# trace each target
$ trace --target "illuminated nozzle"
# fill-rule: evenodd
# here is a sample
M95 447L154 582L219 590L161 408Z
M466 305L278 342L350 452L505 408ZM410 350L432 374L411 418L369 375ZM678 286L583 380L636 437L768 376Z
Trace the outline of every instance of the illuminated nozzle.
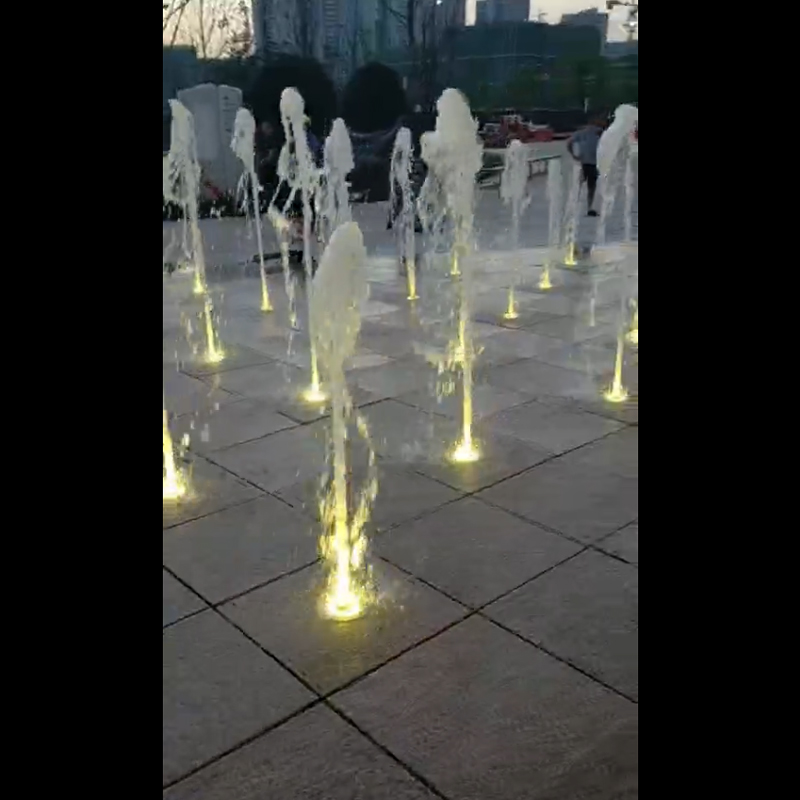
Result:
M450 460L455 463L471 463L480 459L480 452L471 440L462 439L453 450L450 456Z
M631 328L627 335L627 340L632 344L638 346L638 309L634 314Z
M622 383L622 372L624 345L624 337L620 335L617 342L617 350L616 354L614 375L611 386L604 392L603 397L608 401L614 403L623 403L628 399L629 395Z
M219 344L214 327L213 320L213 309L209 298L206 295L204 306L204 317L206 336L206 359L208 363L220 363L224 358L224 352Z
M311 385L302 392L302 399L311 404L317 404L325 402L328 398L328 396L321 386L317 361L316 352L312 346L311 357Z
M408 294L407 300L412 301L419 299L416 289L416 267L414 258L409 258L406 262L407 272Z
M576 256L576 246L574 242L571 242L568 247L566 256L564 262L565 266L576 266L578 263Z
M548 290L552 288L549 266L546 265L543 271L538 284L538 288L542 290Z
M359 617L365 610L368 600L365 589L357 584L356 573L361 567L362 554L360 548L351 542L351 533L346 523L337 520L329 557L334 563L324 601L325 615L334 620L347 621ZM346 508L341 511L346 517Z
M327 396L319 384L315 385L313 384L306 389L305 389L301 395L302 399L311 404L317 404L325 402L327 400Z
M517 319L519 315L517 309L514 288L510 286L508 293L508 301L507 308L502 317L507 320L513 320Z
M458 276L462 273L460 271L458 250L454 248L452 254L451 265L451 269L450 276Z
M184 478L176 463L173 445L168 425L168 419L166 409L163 413L163 501L173 501L182 498L187 492L187 486Z
M457 358L454 362L460 366L462 371L462 434L448 458L454 463L469 463L479 460L480 454L473 441L472 434L473 410L473 358L474 352L470 342L467 327L468 311L465 307L465 296L462 290L459 324L459 331L458 344L455 350Z
M204 295L206 292L206 287L199 271L195 270L194 274L193 293L196 295Z
M261 310L265 312L271 312L273 309L269 296L267 285L264 277L262 274L262 283L261 306Z

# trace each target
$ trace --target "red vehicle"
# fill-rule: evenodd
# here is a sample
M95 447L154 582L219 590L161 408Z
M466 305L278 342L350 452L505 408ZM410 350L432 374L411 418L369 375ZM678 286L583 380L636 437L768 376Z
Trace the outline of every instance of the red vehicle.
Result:
M510 141L518 140L524 143L543 142L551 141L555 138L552 129L546 125L537 125L524 121L520 115L512 114L505 114L498 123L487 123L482 134L486 148L496 148L501 149L507 147Z
M507 141L518 140L524 143L552 141L554 137L552 129L546 125L535 125L525 121L518 115L510 115L503 117L501 123L501 131L506 134Z

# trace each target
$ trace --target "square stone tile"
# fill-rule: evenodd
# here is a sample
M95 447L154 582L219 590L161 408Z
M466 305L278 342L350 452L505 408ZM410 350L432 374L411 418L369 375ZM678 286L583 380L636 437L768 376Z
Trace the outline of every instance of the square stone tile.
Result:
M594 396L578 398L575 402L580 408L592 413L632 425L638 425L638 394L632 393L624 403L614 403L606 401L602 396L602 383L598 381L598 390Z
M530 303L533 309L537 311L547 313L556 316L568 316L575 317L580 313L582 304L582 298L571 293L565 293L549 291L539 293L530 297Z
M368 351L364 351L356 354L349 359L347 363L348 372L379 367L393 364L392 359L382 355Z
M267 401L275 401L299 393L308 381L308 371L284 362L272 361L266 364L234 370L221 374L218 379L220 387L226 391L254 400Z
M205 350L201 349L201 357L185 362L182 366L182 371L194 377L198 377L219 374L244 367L272 363L272 359L263 353L235 343L225 343L220 336L221 346L225 356L223 360L218 363L209 363L202 358Z
M625 527L602 541L599 545L602 549L638 566L638 522Z
M367 407L364 412L370 422L373 441L376 450L386 462L412 465L413 469L464 493L476 491L551 457L550 453L523 443L516 439L497 434L479 424L474 427L474 437L483 455L479 461L466 464L452 464L448 457L461 433L461 426L458 421L424 411L393 400L387 400Z
M220 376L220 384L227 391L252 399L262 401L275 410L297 422L311 422L328 415L328 403L312 404L304 401L300 395L310 386L310 373L308 368L303 369L287 363L273 362L269 364L232 371ZM358 405L376 399L367 392L362 390L351 380L349 387L354 403Z
M205 603L196 595L190 591L166 571L162 569L162 627L177 621L206 607Z
M316 560L318 531L312 520L274 497L267 495L166 531L163 536L163 563L210 602L217 603Z
M476 607L486 603L577 552L580 546L474 499L466 498L441 508L418 520L399 526L377 541L375 550L393 563L436 586L465 604Z
M222 607L223 611L266 648L308 681L318 692L327 693L351 681L421 640L434 634L465 614L464 608L388 565L375 565L382 594L381 603L371 607L363 617L346 622L337 622L324 618L319 611L324 588L323 566L313 567L256 590Z
M529 400L528 396L510 390L492 386L488 384L479 384L474 387L473 394L473 411L476 419L482 419L505 409L514 407ZM456 420L461 419L462 407L462 401L460 393L456 393L440 397L428 391L421 391L399 396L397 400L425 411L441 414Z
M436 380L436 370L420 358L414 356L395 361L387 365L359 370L352 375L355 385L366 391L375 399L385 399L421 389L432 391Z
M376 529L381 530L417 517L459 497L460 493L438 482L425 477L410 470L378 461L378 493L369 524ZM279 491L278 495L294 506L303 510L315 519L319 517L319 480L292 485ZM366 469L357 469L352 472L354 485L360 486L365 478Z
M480 340L479 345L482 349L478 358L480 364L495 366L511 363L526 358L540 358L563 344L548 337L539 335L527 330L509 330L499 329L495 335Z
M531 331L537 334L550 337L573 343L577 343L599 339L604 339L616 337L616 327L613 321L609 319L607 313L600 319L598 311L595 311L595 325L590 324L590 321L567 316L545 320L535 325Z
M163 385L164 403L171 419L184 414L199 413L208 413L218 408L224 404L236 401L239 397L216 386L212 383L207 383L179 372L176 367L163 366Z
M592 398L600 395L595 376L580 371L553 366L531 359L526 359L488 369L485 378L488 383L515 391L527 395L534 400L554 396L558 398L571 398L581 397Z
M234 473L252 482L271 493L299 482L317 478L325 469L327 451L326 446L326 421L321 420L316 422L281 431L264 438L231 447L213 454L214 461Z
M483 613L534 642L583 669L630 697L638 699L638 569L589 549L486 608Z
M530 307L519 307L517 319L507 319L503 317L504 308L498 311L492 311L483 309L475 311L473 317L478 323L492 324L504 329L511 330L529 329L541 323L559 318L553 314Z
M187 463L182 461L181 465L190 487L189 493L179 501L163 501L163 528L168 528L247 501L261 494L258 489L241 480L227 471L199 456L195 456Z
M501 483L480 493L479 497L530 520L585 542L593 542L638 518L638 481L605 471L565 462L563 457L551 461Z
M300 708L313 699L313 695L287 672L212 610L207 611L170 626L163 632L163 782L170 782Z
M316 706L212 765L167 791L162 800L301 800L434 800L434 795L336 713L323 706Z
M637 706L485 620L473 617L409 652L331 699L357 724L430 781L447 797L462 800L634 800L637 796Z
M554 341L552 346L536 355L535 360L553 366L574 370L591 375L595 375L613 371L615 354L613 350L604 346L599 339L576 344L568 342Z
M557 408L533 401L492 415L487 421L492 429L558 454L571 450L622 428L621 423L575 409Z
M368 320L363 323L359 340L361 345L376 353L396 359L401 359L414 353L414 343L417 337L410 331L373 321Z
M465 493L471 493L481 490L544 461L552 456L551 452L495 432L488 423L479 422L474 428L474 440L481 454L477 463L452 463L449 457L455 442L459 439L460 427L454 424L445 448L428 461L414 466L418 471Z
M638 478L639 469L638 446L638 427L634 428L629 427L621 430L592 443L566 456L565 460L569 462L613 472L628 478Z
M263 401L240 400L191 415L184 415L175 422L173 434L177 438L188 433L190 450L201 453L212 453L240 443L258 439L281 430L293 427L299 423L273 410Z

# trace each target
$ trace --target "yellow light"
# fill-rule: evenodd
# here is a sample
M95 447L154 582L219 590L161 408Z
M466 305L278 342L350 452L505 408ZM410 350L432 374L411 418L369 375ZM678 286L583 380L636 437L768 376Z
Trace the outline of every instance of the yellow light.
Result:
M261 311L266 312L271 312L273 309L269 296L266 282L262 280L262 288L261 307Z
M169 430L167 413L164 409L163 414L163 501L175 501L186 495L188 488L183 475L177 466L170 432Z
M461 274L459 264L459 260L458 251L455 247L452 254L451 269L450 276L458 276Z
M512 320L517 319L519 315L517 311L514 288L510 286L508 293L508 303L507 308L502 317L507 320Z
M408 291L408 300L413 301L419 299L416 289L416 266L414 258L408 258L406 264Z
M564 262L565 266L577 266L578 262L576 256L576 247L573 241L569 246Z
M455 463L471 463L480 459L480 452L471 441L462 440L455 447L450 456L450 460Z
M622 383L622 373L624 346L624 337L621 332L618 336L614 376L611 386L603 393L603 397L608 401L614 403L623 403L628 399L629 395Z
M206 361L213 364L221 362L224 358L225 354L221 347L219 346L213 324L212 305L207 295L204 306L204 314L207 350L206 351Z
M543 271L538 284L538 288L542 290L548 290L552 288L552 283L551 283L549 267L545 265L544 271Z
M638 346L638 308L634 314L631 328L626 337L629 342L634 345Z
M194 276L193 293L196 295L203 295L206 293L207 289L198 271L195 271Z
M604 392L603 397L608 401L614 403L623 403L630 397L624 387L620 385L613 384Z
M163 481L163 501L175 501L180 499L186 495L187 489L185 483L180 475L169 478L165 475Z
M322 389L319 384L315 385L313 384L302 392L301 396L303 400L311 404L317 404L325 402L328 398L326 393Z

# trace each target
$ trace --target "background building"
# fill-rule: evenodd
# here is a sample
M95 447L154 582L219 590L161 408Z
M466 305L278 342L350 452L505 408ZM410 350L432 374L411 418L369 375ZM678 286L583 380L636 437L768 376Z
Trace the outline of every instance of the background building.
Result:
M531 0L479 0L476 4L476 24L484 24L498 22L527 22L530 18L530 8Z
M561 24L564 25L593 27L600 33L601 41L604 47L607 40L608 26L608 14L601 12L596 8L592 8L573 13L563 14L561 18Z

